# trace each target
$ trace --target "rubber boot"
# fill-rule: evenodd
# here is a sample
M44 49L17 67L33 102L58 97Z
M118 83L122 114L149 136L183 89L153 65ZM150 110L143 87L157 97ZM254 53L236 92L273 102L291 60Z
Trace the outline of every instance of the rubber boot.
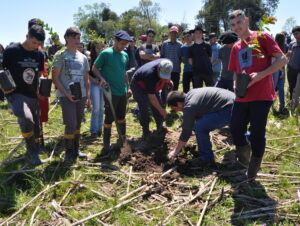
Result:
M111 132L111 128L104 128L103 133L103 137L104 153L107 154L109 152L110 148L110 144Z
M262 157L256 157L252 155L251 158L249 165L248 171L247 174L248 179L252 179L253 180L256 178L257 174L258 170L259 171L262 160Z
M118 126L122 137L118 139L117 144L119 147L122 147L124 142L125 142L126 138L126 123L118 123Z
M236 149L236 156L239 164L244 167L247 168L248 168L250 160L251 150L251 146L247 144L248 145L241 146L237 146Z
M143 140L147 140L148 136L149 138L150 133L149 126L145 127L143 127L142 141Z
M74 143L74 150L75 158L79 157L80 158L87 158L87 154L84 153L80 151L80 139L81 135L79 134L75 134Z
M39 157L39 151L37 147L36 146L35 140L33 136L32 136L28 138L25 138L26 143L26 147L27 151L26 154L28 157L29 161L31 165L36 166L42 164L42 163Z
M65 148L66 150L64 162L68 164L72 164L76 159L76 157L74 147L74 139L65 139Z

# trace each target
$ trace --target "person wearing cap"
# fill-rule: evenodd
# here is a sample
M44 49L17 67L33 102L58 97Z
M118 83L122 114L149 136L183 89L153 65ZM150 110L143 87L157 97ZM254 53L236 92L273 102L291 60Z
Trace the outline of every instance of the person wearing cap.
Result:
M191 81L193 82L193 71L192 66L189 62L188 60L189 52L189 48L193 43L193 39L191 31L187 29L183 33L184 39L184 43L181 47L181 54L182 62L184 63L183 78L182 84L183 86L183 92L186 93L189 91L190 87L190 83ZM195 88L194 83L193 83L193 87Z
M216 87L227 89L231 91L235 91L233 89L233 80L234 72L228 70L228 66L232 47L237 40L238 40L238 36L233 32L229 31L224 33L220 36L220 41L222 42L223 46L220 48L219 53L219 57L221 61L222 65L221 76L219 80L216 85Z
M212 57L212 52L210 44L205 42L203 39L203 33L207 32L203 30L201 26L197 25L194 30L191 31L194 33L194 41L193 45L189 48L189 63L192 65L193 69L193 77L194 83L196 88L202 87L204 82L206 86L214 86L213 77L213 73L211 61Z
M79 29L75 27L71 27L66 30L64 37L66 42L66 49L57 52L54 56L52 74L54 83L57 88L56 94L60 101L62 110L63 122L65 126L65 148L66 152L64 162L67 164L71 164L75 161L77 157L84 158L88 156L79 150L81 133L80 132L81 124L84 114L84 110L85 106L90 107L90 102L89 65L87 57L78 50L81 34ZM82 96L81 99L75 99L71 91L70 84L79 83Z
M179 86L181 67L180 69L181 60L181 56L180 49L182 45L182 43L177 40L179 30L176 26L172 26L169 30L169 39L165 41L162 45L161 52L161 56L162 58L166 58L172 61L173 65L173 70L171 74L171 81L172 79L174 85L173 90L178 90L178 86Z
M181 111L183 114L182 131L177 146L168 154L168 158L171 159L175 157L186 144L191 134L193 129L195 129L198 147L200 154L200 158L198 161L199 166L210 166L214 164L214 155L212 151L212 145L210 141L210 131L221 128L229 124L233 105L235 98L235 94L232 92L224 89L213 87L206 87L204 88L199 88L191 90L186 94L182 92L174 91L170 92L167 98L167 102L171 109L177 112Z
M251 79L246 88L246 92L245 96L236 98L232 112L231 123L231 132L235 146L236 144L236 152L239 163L247 169L247 176L249 180L254 180L260 168L265 150L266 140L265 136L268 114L273 103L276 98L272 75L275 72L281 69L287 62L287 58L275 41L270 35L264 32L259 33L249 29L249 19L242 10L235 10L229 15L229 19L231 30L239 36L240 40L236 42L232 48L228 69L235 72L235 80L241 80L247 74ZM260 51L250 48L249 45L254 40L258 41L259 45L258 47ZM245 134L249 125L251 135L248 140ZM233 85L239 85L236 81ZM274 60L272 63L272 56Z
M154 44L155 36L156 33L155 32L153 29L149 28L146 33L147 37L146 43L142 44L139 48L139 53L141 61L141 66L153 60L160 58L160 52L158 46Z
M132 92L129 88L129 82L126 73L128 67L129 59L127 53L123 51L128 44L132 39L126 31L121 30L114 33L115 40L113 46L102 51L98 56L94 63L92 70L95 75L100 79L101 85L105 87L109 87L112 94L112 102L116 115L116 120L122 136L125 138L126 132L126 122L125 118L126 114L127 98L127 94ZM103 135L104 153L108 152L110 148L111 128L114 121L113 115L107 98L105 98L105 114Z
M163 58L149 62L145 64L136 71L134 75L131 83L131 87L133 94L134 99L137 101L139 107L140 115L140 123L142 127L143 133L143 138L146 138L150 134L149 125L150 121L149 114L149 108L150 106L155 120L158 132L163 130L163 120L167 114L166 110L162 106L162 102L159 93L166 85L172 88L173 84L171 80L171 73L173 68L173 64L170 60Z
M211 46L212 54L212 59L211 59L213 74L213 81L215 85L219 79L220 75L221 67L221 62L219 58L219 50L221 46L218 42L217 44L217 37L216 33L210 33L209 36L209 42Z

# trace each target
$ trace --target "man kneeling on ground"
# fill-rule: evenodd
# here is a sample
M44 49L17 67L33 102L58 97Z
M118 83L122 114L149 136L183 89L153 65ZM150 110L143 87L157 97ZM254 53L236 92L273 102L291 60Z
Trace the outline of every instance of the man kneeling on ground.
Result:
M214 155L212 151L212 146L210 140L209 132L223 127L229 124L233 105L235 98L235 94L232 92L224 89L213 87L207 87L201 88L194 89L185 94L182 92L174 91L170 92L167 98L167 103L175 112L182 111L183 115L182 131L176 148L168 154L168 158L172 160L186 144L191 134L194 126L197 140L198 148L200 152L200 164L203 166L210 166L214 164Z

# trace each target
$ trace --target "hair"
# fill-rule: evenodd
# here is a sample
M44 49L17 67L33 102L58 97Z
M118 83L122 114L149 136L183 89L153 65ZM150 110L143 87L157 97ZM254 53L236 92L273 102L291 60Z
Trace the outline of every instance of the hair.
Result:
M300 32L300 26L295 26L294 28L293 26L292 33L293 33L297 31Z
M35 38L39 41L44 41L45 39L45 32L42 26L40 25L34 25L32 26L31 26L28 32L28 34L30 37L34 37Z
M190 34L191 34L191 31L187 29L183 31L183 35Z
M94 62L96 59L98 55L96 51L96 49L97 45L102 44L100 45L104 47L106 45L102 42L97 42L99 43L95 42L90 42L90 54L91 62Z
M147 37L150 33L152 33L155 37L156 33L152 28L148 28L146 32Z
M77 35L81 35L81 34L80 30L76 27L69 27L66 31L64 35L64 37L67 45L67 41L66 38L69 37L75 37Z
M28 29L29 29L34 25L38 25L42 26L42 20L38 18L32 18L34 19L30 19L28 22Z
M277 33L275 37L275 40L278 45L283 52L285 52L285 35L282 33Z
M184 102L185 100L186 94L182 92L176 91L172 91L168 94L167 99L167 104L170 106L177 106L177 102Z
M244 20L246 17L244 11L240 9L236 10L235 10L229 14L229 20L231 20L235 18L241 16Z
M1 43L0 45L0 53L3 53L4 49L3 45Z

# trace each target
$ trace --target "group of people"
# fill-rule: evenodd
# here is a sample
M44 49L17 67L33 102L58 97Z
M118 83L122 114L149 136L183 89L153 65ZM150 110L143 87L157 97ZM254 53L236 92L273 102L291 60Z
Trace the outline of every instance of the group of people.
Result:
M92 43L88 57L79 50L81 31L75 27L68 28L65 33L65 48L60 49L53 57L52 77L62 110L62 115L65 128L64 132L65 146L65 163L72 163L79 157L87 156L80 151L80 130L85 108L92 106L90 133L94 137L103 136L103 153L109 153L111 146L111 129L114 121L120 134L119 142L125 141L126 133L126 109L128 100L132 95L137 104L140 124L142 128L142 139L146 140L151 132L149 128L150 118L150 108L155 120L157 131L168 131L163 123L167 115L166 104L173 110L183 112L182 131L176 148L167 155L169 159L174 158L185 145L194 130L196 135L200 156L199 164L210 165L215 162L209 135L210 131L229 125L236 150L237 161L248 170L247 175L250 180L255 178L261 164L265 149L265 136L268 113L276 97L275 90L284 74L284 67L290 57L288 69L289 87L291 94L296 85L295 79L300 71L296 62L299 57L300 27L296 27L292 30L296 40L287 52L285 43L281 43L282 35L276 36L275 40L267 33L249 30L249 21L242 10L235 10L229 16L231 30L221 35L219 40L223 45L218 44L216 33L209 34L209 43L204 40L205 31L200 25L191 30L184 30L183 35L184 44L178 41L179 29L173 25L169 30L169 38L158 47L155 43L155 30L148 29L140 47L136 47L136 40L125 31L121 30L116 32L111 47L107 47L102 43ZM3 67L9 70L16 84L16 88L12 90L5 90L6 98L18 120L22 134L26 141L28 156L32 165L40 165L38 137L40 139L39 106L38 99L44 99L38 93L39 79L43 71L45 57L39 47L45 39L45 33L42 26L37 23L30 25L26 39L23 43L14 43L6 48L3 55ZM79 82L81 97L77 99L69 86ZM234 90L240 89L246 74L248 82L244 88L244 96L234 94ZM178 91L180 82L181 62L184 66L182 82L183 92ZM260 52L248 46L258 40ZM194 89L190 90L191 81ZM249 129L250 135L245 135ZM259 52L264 57L259 57Z

